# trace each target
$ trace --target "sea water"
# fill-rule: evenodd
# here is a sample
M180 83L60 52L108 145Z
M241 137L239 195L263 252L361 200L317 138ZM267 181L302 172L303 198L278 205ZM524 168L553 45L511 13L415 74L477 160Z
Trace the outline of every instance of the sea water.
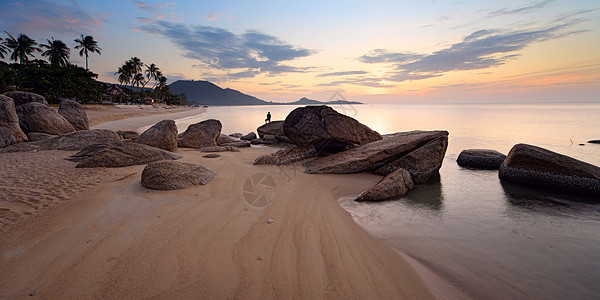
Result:
M449 144L439 177L426 184L417 186L406 196L396 200L376 203L353 202L356 195L348 195L339 199L340 205L352 214L356 222L373 235L381 239L468 296L480 299L598 299L600 295L600 199L581 198L553 193L546 190L499 182L497 171L484 171L461 168L456 163L457 155L464 149L492 149L507 154L514 144L523 143L535 145L576 158L595 165L600 165L600 145L585 143L589 140L600 139L600 104L466 104L430 105L338 105L333 108L356 119L382 134L415 130L449 130ZM240 106L236 107L209 107L207 113L176 121L181 133L188 125L210 118L219 119L223 124L223 133L240 132L246 134L264 123L267 112L271 112L273 120L283 120L295 106Z

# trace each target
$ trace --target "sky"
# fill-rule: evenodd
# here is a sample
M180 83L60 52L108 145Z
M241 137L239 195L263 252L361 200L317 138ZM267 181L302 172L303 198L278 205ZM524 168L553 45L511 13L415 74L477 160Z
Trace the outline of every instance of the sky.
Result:
M310 1L172 1L110 0L100 1L78 0L51 1L45 0L0 0L0 30L16 35L23 32L41 44L52 37L66 42L72 48L76 45L73 40L81 35L92 35L102 48L101 55L94 54L89 57L90 70L98 74L101 81L117 83L116 69L134 55L147 64L155 63L172 83L177 80L208 80L224 88L229 87L268 101L290 102L305 97L318 100L343 98L371 103L554 102L600 102L600 0L469 1ZM70 62L85 67L85 59L72 49Z

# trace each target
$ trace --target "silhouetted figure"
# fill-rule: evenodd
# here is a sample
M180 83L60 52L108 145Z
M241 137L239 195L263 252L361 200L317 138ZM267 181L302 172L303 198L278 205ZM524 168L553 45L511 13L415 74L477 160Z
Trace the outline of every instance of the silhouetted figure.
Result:
M267 114L267 118L265 119L265 123L271 122L271 115L269 111Z

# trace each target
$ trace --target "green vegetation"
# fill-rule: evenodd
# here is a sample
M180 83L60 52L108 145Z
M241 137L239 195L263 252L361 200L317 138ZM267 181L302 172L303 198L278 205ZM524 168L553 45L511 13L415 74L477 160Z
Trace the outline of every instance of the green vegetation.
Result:
M25 34L20 34L16 37L5 31L7 38L0 38L0 59L8 59L15 62L10 64L0 61L0 93L15 89L39 94L44 96L49 102L56 102L61 98L67 98L74 99L80 102L102 102L103 95L110 86L96 80L98 75L88 70L88 58L90 53L100 53L101 48L92 36L82 36L74 40L80 56L86 56L86 69L73 65L69 62L70 48L61 40L48 39L46 43L38 46L37 42ZM118 98L120 103L124 98L131 102L140 103L147 97L158 100L170 105L180 105L189 104L184 94L178 95L172 95L167 84L167 79L155 64L145 65L138 57L133 57L121 66L115 74L119 75L118 80L121 84L122 92ZM41 52L41 57L46 57L48 61L35 58L35 52ZM143 89L149 82L153 82L152 89ZM131 90L137 86L136 94Z

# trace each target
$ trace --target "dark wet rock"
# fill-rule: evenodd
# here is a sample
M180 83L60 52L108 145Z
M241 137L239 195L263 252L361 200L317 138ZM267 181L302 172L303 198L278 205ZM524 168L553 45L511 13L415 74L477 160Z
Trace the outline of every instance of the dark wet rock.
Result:
M13 99L6 96L0 95L0 148L2 148L14 144L23 142L28 140L28 138L22 130L21 130Z
M459 166L468 168L497 170L504 161L507 156L495 150L481 149L468 149L462 151L457 158L457 162Z
M251 146L250 142L244 141L236 141L234 142L220 145L223 146L230 146L239 148L250 147L252 147Z
M144 168L141 177L141 185L147 188L158 190L169 190L184 189L198 185L204 185L212 181L216 174L202 166L190 163L169 160L165 161L158 161L150 163Z
M221 156L220 154L214 153L211 153L204 155L201 157L208 158L217 158Z
M78 163L75 167L80 168L107 167L121 167L145 164L156 161L165 160L176 160L181 158L181 156L161 149L142 144L134 143L119 142L111 144L98 144L89 146L67 159Z
M600 140L592 140L588 141L588 143L596 144L600 144Z
M402 196L406 194L413 189L414 185L413 179L408 170L402 168L394 171L386 176L372 187L362 193L357 197L356 201L380 201L392 199Z
M89 130L77 131L58 136L32 142L15 144L2 149L2 152L27 152L49 150L80 150L88 146L98 144L108 144L120 142L121 139L119 135L110 130L100 129L96 129L94 130Z
M77 130L89 130L89 124L88 120L87 115L84 108L78 103L74 101L68 100L62 100L59 106L58 113L62 116Z
M270 136L274 138L265 139L259 138L260 139L255 139L251 141L251 144L256 145L275 145L279 143L273 136Z
M22 128L25 133L34 132L40 132L55 135L59 135L75 131L74 127L63 117L54 110L46 105L38 102L30 102L17 107L16 110Z
M117 133L122 139L126 139L135 140L140 135L135 131L117 131Z
M226 135L222 134L218 137L217 144L220 146L226 144L237 142L238 140L232 138Z
M36 102L41 103L47 106L48 106L48 103L44 97L38 94L26 92L18 91L14 91L10 92L7 92L2 95L12 98L14 101L15 107L18 106L28 103L32 102Z
M600 197L600 168L585 162L535 146L524 144L517 144L512 148L504 162L499 169L499 176L501 180L546 188L570 194L575 194L596 197Z
M311 145L303 147L294 147L280 150L274 153L262 156L256 159L254 163L256 165L261 165L265 164L272 165L286 165L295 162L315 157L316 153L314 146Z
M188 147L195 148L200 147L217 146L217 141L221 133L222 125L220 121L214 119L210 119L194 124L190 125L184 133L182 133L178 139L178 147Z
M433 175L437 174L441 166L447 149L448 141L448 137L442 134L441 136L430 141L426 144L419 147L407 154L387 163L373 172L380 175L386 175L398 169L403 168L407 170L411 175L415 184L421 184L427 182Z
M251 140L257 139L257 135L253 132L251 132L247 134L241 137L240 136L240 140L253 141Z
M263 139L265 135L280 136L284 136L283 125L284 121L271 121L273 122L266 123L263 125L257 128L258 136Z
M421 160L431 160L422 162L415 166L410 166L405 169L418 171L429 170L428 172L422 172L419 181L425 180L423 177L432 171L439 168L440 160L440 156L443 158L441 151L447 144L448 131L413 131L387 135L384 139L354 148L310 161L304 164L305 169L307 173L327 173L340 174L366 172L378 170L379 175L385 173L383 170L391 172L402 166L406 166L409 162ZM424 146L428 146L423 150L411 155L411 152L415 151ZM384 167L391 162L391 167ZM404 155L408 158L403 159Z
M240 137L245 136L241 133L233 133L228 135L231 137L238 138L242 138Z
M240 151L237 147L229 146L211 146L209 147L205 147L197 148L196 150L203 152L240 152Z
M275 137L279 144L280 143L284 143L293 144L293 143L290 139L285 136L275 136Z
M144 132L136 138L133 142L147 145L161 149L173 152L177 150L177 127L174 120L164 120L157 123Z
M334 153L383 139L380 134L352 118L337 112L330 107L324 105L322 106L308 106L294 109L286 118L283 127L284 135L297 145L302 146L314 145L318 152L330 152Z
M46 140L57 137L57 135L52 135L45 133L31 132L27 134L28 139L30 142L34 142L42 140Z

